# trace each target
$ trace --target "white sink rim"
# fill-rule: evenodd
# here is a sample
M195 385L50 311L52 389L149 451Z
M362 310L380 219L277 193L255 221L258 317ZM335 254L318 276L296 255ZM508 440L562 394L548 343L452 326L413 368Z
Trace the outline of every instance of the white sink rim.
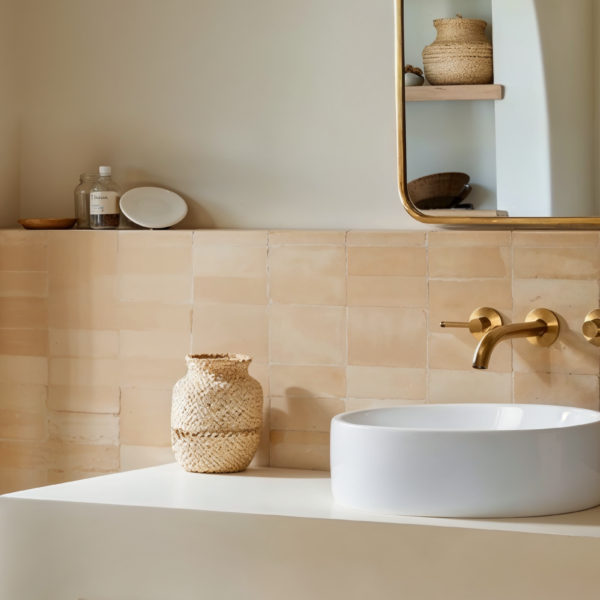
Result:
M342 422L352 427L365 429L388 430L401 432L459 434L478 433L494 434L528 432L539 432L585 426L600 422L600 412L585 409L552 405L500 404L430 404L426 405L411 405L396 407L368 409L339 414L332 420ZM516 427L505 421L508 426L502 428L496 427L460 428L448 427L384 425L376 422L357 422L363 417L366 421L374 415L386 416L395 413L439 413L461 411L465 414L457 416L463 417L470 416L466 413L478 412L482 414L495 412L497 413L519 411L525 416L529 413L538 413L540 417L547 417L567 414L574 417L571 422L564 424L558 423L552 426Z
M585 409L548 405L445 404L441 405L414 405L366 410L338 415L331 422L331 471L333 495L342 505L366 512L395 515L452 518L514 518L547 516L581 511L600 505L600 413ZM494 418L503 411L511 418L504 420L503 428L493 428ZM529 418L528 428L520 427L522 414ZM478 417L463 426L465 415ZM439 423L423 427L423 419ZM453 427L447 424L454 419Z

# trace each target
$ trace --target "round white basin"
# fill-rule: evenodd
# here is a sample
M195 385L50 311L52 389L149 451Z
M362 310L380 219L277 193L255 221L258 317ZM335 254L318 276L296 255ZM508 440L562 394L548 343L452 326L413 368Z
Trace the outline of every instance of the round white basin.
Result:
M533 405L426 405L362 411L338 415L332 420L331 443L332 488L335 499L342 504L363 511L398 515L463 518L501 518L543 516L579 511L600 505L600 413L582 409Z

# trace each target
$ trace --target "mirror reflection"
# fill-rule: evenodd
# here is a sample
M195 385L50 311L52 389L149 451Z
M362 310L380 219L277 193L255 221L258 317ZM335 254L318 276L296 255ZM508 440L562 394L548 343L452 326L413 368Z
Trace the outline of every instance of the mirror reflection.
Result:
M405 0L406 124L409 195L417 208L435 216L565 217L600 216L600 181L595 175L595 164L600 135L594 118L600 106L600 61L595 61L595 31L600 22L600 2L590 0Z

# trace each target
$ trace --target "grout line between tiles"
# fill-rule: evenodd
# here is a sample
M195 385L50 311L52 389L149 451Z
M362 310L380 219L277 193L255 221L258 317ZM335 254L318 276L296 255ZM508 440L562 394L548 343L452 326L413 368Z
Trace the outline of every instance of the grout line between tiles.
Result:
M600 407L600 352L598 355L598 375L599 375L598 379L599 383L598 389L599 393L598 398L599 409ZM598 282L599 284L598 290L597 305L600 306L600 282Z
M268 402L269 431L267 449L267 458L268 466L271 467L271 444L270 440L271 424L271 395L272 381L271 368L272 360L271 337L271 308L272 304L271 293L271 274L270 270L271 248L271 231L267 231L266 262L267 297L267 311L268 343L268 369L269 391L268 397L263 400Z
M274 306L311 308L346 308L346 306L342 304L335 304L331 303L327 304L303 304L275 302L271 301L263 304L234 303L204 302L196 302L196 304L203 305L223 305L223 304L231 306L264 306L271 304ZM347 306L347 308L382 308L391 309L424 310L428 307L425 306L403 306L375 305L357 304ZM423 276L417 279L425 279Z
M116 241L117 245L116 252L117 267L116 272L117 302L117 311L121 303L120 282L121 254L121 235L117 230ZM119 450L117 459L118 467L118 471L120 472L122 468L121 461L121 422L120 417L122 409L122 394L120 376L119 377L119 396L118 400L119 416L118 436L119 438ZM117 353L118 359L120 362L121 354L121 329L119 326L117 340ZM118 368L120 369L120 364Z
M195 284L196 280L195 273L196 272L195 267L195 238L196 232L192 231L192 242L191 246L192 258L191 264L192 268L192 275L191 273L192 280L191 284L190 315L190 354L194 352L193 338L195 303L194 301L195 297Z
M429 388L430 384L430 288L429 265L429 251L430 247L429 245L431 232L426 232L425 239L426 271L425 275L426 279L426 306L427 304L426 313L426 368L425 391L425 405L430 403L430 392Z
M316 243L304 244L293 243L285 244L273 244L272 246L273 248L288 247L299 247L303 248L310 247L317 247L338 248L346 246L344 243L334 244L330 244L320 243L314 242ZM226 243L221 245L227 245Z
M511 272L511 288L512 310L512 318L514 324L515 316L515 296L514 283L515 279L514 274L514 231L510 231L510 235L511 243L510 248ZM511 399L513 404L515 404L515 370L514 366L515 362L515 346L514 341L510 340L511 347L511 351L510 355L511 359Z
M344 406L345 412L348 412L347 400L348 388L348 376L349 354L349 317L348 294L348 266L349 260L348 243L348 232L345 232L344 246L345 252L345 362L344 385Z

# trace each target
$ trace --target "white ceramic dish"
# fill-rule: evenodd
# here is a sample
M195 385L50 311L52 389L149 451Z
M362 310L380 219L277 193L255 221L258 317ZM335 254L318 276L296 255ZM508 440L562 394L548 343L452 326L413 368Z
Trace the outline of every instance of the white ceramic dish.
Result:
M333 494L337 501L349 507L370 512L414 516L469 518L506 518L544 516L580 511L600 505L600 413L581 409L533 405L430 405L361 411L336 416L332 421L331 442L331 465Z
M188 213L187 203L177 194L165 189L153 187L142 187L133 189L122 195L120 202L121 211L133 222L144 227L152 229L162 229L170 227L182 221Z

